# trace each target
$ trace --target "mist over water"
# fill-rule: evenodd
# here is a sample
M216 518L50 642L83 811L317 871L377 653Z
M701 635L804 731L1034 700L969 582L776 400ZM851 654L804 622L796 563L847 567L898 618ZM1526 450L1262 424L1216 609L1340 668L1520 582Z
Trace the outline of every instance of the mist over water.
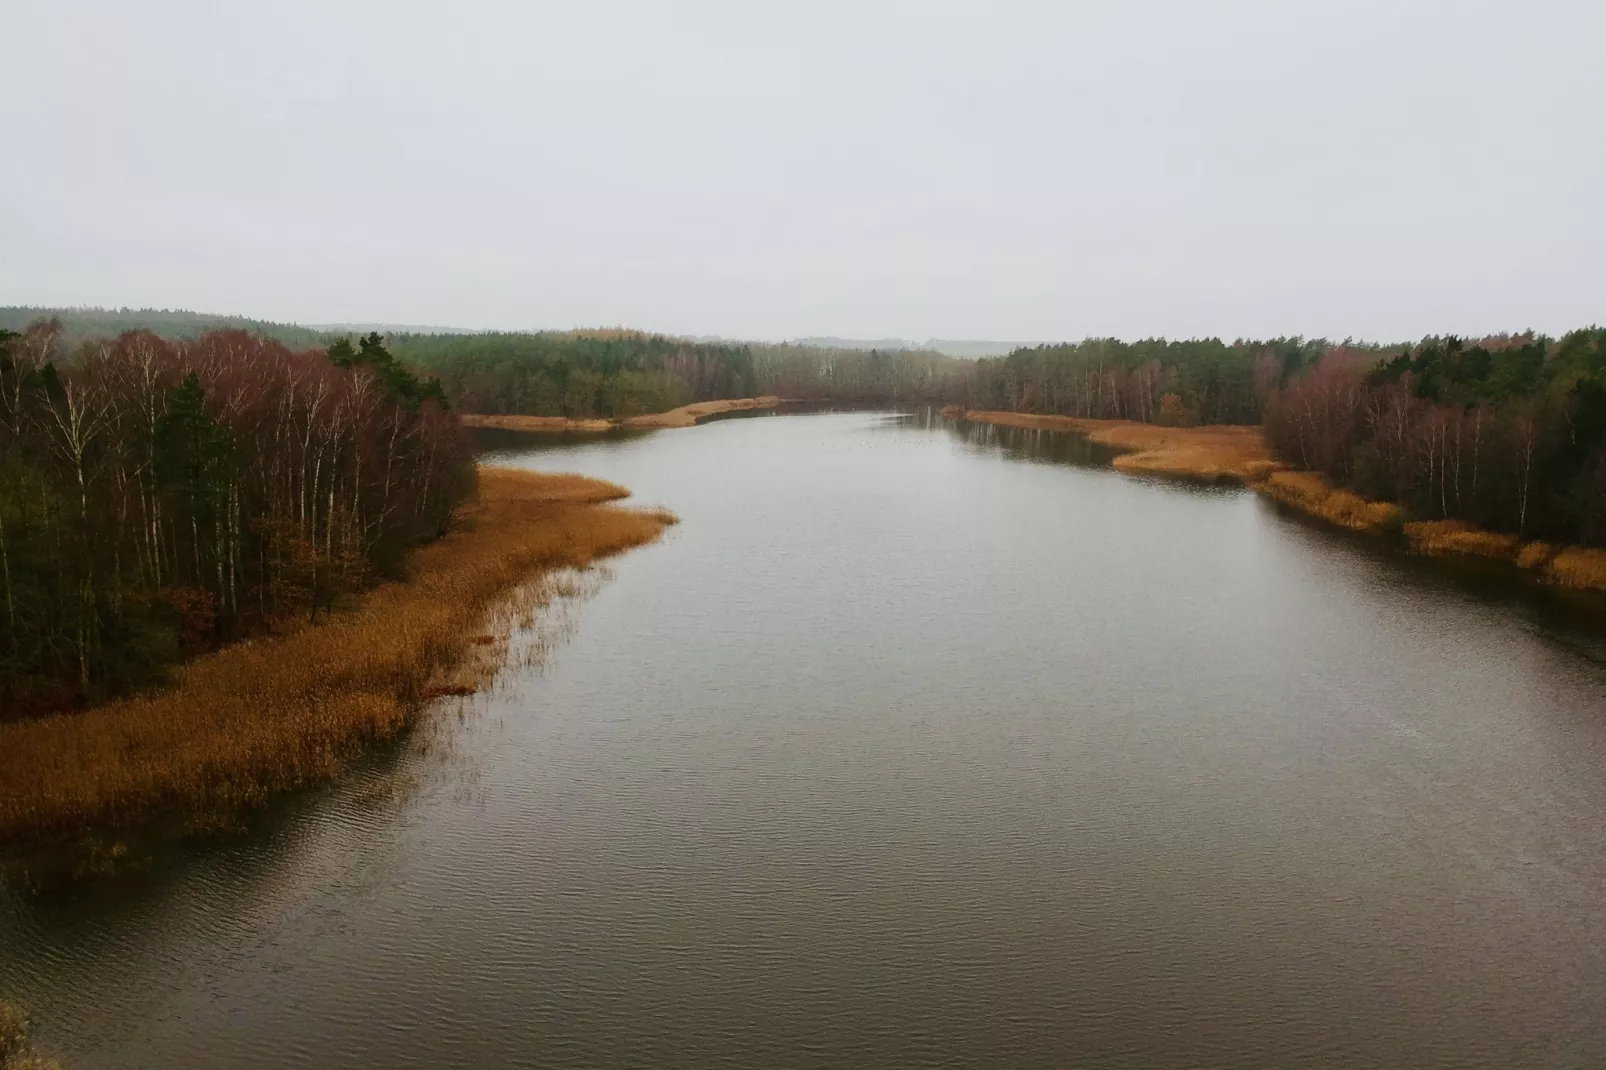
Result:
M165 854L142 873L44 898L0 898L0 990L36 1011L40 1042L72 1070L106 1067L861 1066L1579 1066L1606 1063L1606 623L1597 607L1463 568L1413 559L1288 518L1246 491L1133 478L1100 466L1108 456L1077 438L873 412L723 419L691 430L595 438L486 435L492 463L581 472L618 482L683 517L664 541L612 561L590 595L561 601L522 640L546 656L516 659L489 693L443 703L417 738L330 788L278 805L251 834Z

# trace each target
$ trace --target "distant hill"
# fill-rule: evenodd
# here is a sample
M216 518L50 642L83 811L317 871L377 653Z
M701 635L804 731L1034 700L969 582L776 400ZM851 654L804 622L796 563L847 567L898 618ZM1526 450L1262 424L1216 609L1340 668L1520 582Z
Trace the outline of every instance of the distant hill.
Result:
M794 339L791 344L817 348L928 351L954 357L971 358L1006 355L1017 348L1042 344L1037 342L938 339L933 337L923 342L907 339L890 338L878 339L856 339L825 336Z
M194 339L211 330L237 329L276 339L293 348L320 346L326 342L323 333L315 328L251 319L239 316L197 313L183 310L80 307L76 308L57 308L26 306L0 306L0 329L21 331L37 320L55 318L61 320L64 328L64 342L70 347L87 338L116 336L126 331L144 329L170 339Z
M329 334L364 334L374 332L390 335L467 335L485 333L481 329L459 327L378 323L327 323L306 325L310 329Z

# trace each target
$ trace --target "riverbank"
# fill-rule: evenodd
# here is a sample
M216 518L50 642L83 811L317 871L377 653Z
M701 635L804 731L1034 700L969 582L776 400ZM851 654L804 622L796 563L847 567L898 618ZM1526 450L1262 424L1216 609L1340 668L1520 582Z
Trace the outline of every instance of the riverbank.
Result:
M464 413L460 417L466 427L535 432L565 432L594 433L607 432L617 428L654 429L688 427L707 417L730 412L772 408L781 403L775 395L750 398L730 399L695 403L664 412L637 416L618 421L606 419L575 419L560 417Z
M1283 466L1272 459L1259 428L1229 425L1194 427L1170 427L1123 420L1101 420L948 407L943 410L945 416L1001 426L1072 432L1086 436L1092 442L1125 451L1113 460L1114 466L1123 471L1255 484Z
M1352 530L1402 536L1413 553L1443 556L1470 556L1505 561L1547 584L1582 589L1606 590L1606 550L1584 547L1560 547L1481 529L1457 520L1409 522L1397 505L1369 500L1333 485L1318 473L1293 470L1272 458L1260 428L1243 426L1166 427L1135 422L967 409L951 406L942 410L945 416L1001 426L1074 432L1100 444L1125 451L1112 464L1123 471L1220 481L1237 481L1291 509Z
M180 667L170 688L74 713L0 726L0 844L25 846L114 829L159 815L172 815L193 826L220 821L272 794L331 777L369 745L402 731L431 697L471 692L495 666L495 658L469 655L501 644L506 635L485 635L487 616L512 590L538 591L531 582L554 569L576 568L655 539L674 518L664 511L622 509L609 504L629 494L619 486L578 476L481 468L478 500L463 510L457 529L412 554L409 581L382 584L366 594L357 608L277 637L238 643Z

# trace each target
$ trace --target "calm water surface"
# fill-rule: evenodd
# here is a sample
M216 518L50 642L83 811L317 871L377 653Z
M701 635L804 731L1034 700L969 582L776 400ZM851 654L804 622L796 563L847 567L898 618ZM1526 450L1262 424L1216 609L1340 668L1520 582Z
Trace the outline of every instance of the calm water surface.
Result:
M621 558L591 596L561 601L520 642L545 660L509 669L490 693L442 705L415 740L330 789L281 805L252 834L163 856L143 872L69 893L0 899L0 990L43 1016L42 1040L74 1070L103 1067L1538 1066L1606 1066L1606 644L1596 611L1492 577L1411 559L1279 515L1252 494L1123 477L1076 439L862 413L734 419L650 436L585 440L501 439L495 463L579 471L618 481L684 518L663 542Z

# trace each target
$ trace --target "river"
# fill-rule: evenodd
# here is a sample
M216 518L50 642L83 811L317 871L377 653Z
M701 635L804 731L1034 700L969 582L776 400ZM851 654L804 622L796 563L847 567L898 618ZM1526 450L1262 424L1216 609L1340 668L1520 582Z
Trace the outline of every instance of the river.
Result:
M492 463L584 472L619 482L683 517L662 542L623 556L535 622L493 689L436 708L417 736L331 786L278 804L247 833L169 850L119 877L41 896L0 896L0 993L36 1011L40 1043L72 1070L132 1067L1239 1067L1606 1066L1606 627L1598 607L1477 570L1417 559L1286 516L1247 491L1128 477L1077 438L875 412L720 419L693 429L591 439L492 436Z

